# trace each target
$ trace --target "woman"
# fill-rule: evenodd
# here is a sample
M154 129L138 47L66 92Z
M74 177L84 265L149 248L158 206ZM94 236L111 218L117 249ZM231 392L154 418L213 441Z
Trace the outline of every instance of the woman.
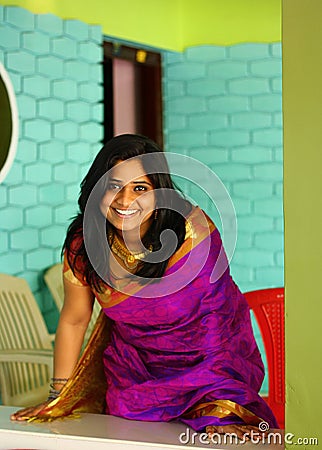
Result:
M54 365L54 375L50 398L43 404L19 411L12 416L12 420L24 420L36 417L50 418L86 409L83 404L97 401L103 407L97 384L93 382L94 349L102 349L101 331L108 328L102 316L81 360L77 363L95 296L101 305L110 325L110 332L103 351L105 406L106 413L134 420L159 421L180 420L198 431L205 430L209 433L235 432L241 439L245 432L256 430L261 420L267 421L272 428L278 426L270 409L258 394L264 375L263 364L253 336L248 307L244 298L230 276L227 260L223 259L222 245L219 234L213 223L199 208L193 206L175 190L163 152L148 138L136 135L120 135L108 142L98 154L82 183L79 201L80 212L69 227L64 246L64 277L65 299L56 335ZM209 281L219 263L221 272L214 282ZM74 388L82 402L71 402ZM87 395L85 391L95 386L94 393Z

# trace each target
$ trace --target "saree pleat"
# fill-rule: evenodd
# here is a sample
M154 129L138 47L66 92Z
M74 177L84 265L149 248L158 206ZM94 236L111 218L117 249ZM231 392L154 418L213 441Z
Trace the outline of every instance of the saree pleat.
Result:
M194 407L189 411L186 412L182 417L185 419L193 419L198 418L204 416L211 416L219 418L231 417L231 416L235 415L241 418L244 422L248 424L257 426L263 419L258 417L250 411L238 404L229 400L217 400L217 401L199 404Z

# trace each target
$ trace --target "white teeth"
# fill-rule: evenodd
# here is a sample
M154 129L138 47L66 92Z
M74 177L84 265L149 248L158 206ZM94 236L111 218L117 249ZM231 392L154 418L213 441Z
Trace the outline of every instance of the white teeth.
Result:
M117 213L123 215L131 215L137 212L137 210L122 210L116 209Z

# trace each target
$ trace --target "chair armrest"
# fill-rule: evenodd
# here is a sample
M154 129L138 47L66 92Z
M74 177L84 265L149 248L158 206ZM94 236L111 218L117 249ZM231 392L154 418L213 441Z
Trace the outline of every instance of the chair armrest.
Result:
M29 349L13 350L9 349L4 351L1 351L0 356L0 362L10 362L42 364L47 365L52 373L53 367L53 351L50 349Z

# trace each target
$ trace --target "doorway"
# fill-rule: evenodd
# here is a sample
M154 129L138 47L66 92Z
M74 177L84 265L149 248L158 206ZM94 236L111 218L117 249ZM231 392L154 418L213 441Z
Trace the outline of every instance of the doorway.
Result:
M161 54L159 53L117 43L104 41L104 138L105 142L117 134L132 133L142 134L157 142L159 146L163 148L162 94Z

